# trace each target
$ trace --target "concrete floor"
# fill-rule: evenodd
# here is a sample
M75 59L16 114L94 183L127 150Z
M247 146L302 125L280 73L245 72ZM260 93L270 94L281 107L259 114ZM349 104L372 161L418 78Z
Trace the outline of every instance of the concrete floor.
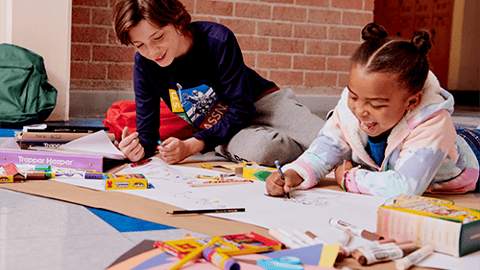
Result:
M193 232L177 229L121 233L83 206L51 199L0 189L0 270L46 270L77 269L86 270L105 269L120 256L145 239L152 240L169 240L180 239L187 233L197 237L206 236Z

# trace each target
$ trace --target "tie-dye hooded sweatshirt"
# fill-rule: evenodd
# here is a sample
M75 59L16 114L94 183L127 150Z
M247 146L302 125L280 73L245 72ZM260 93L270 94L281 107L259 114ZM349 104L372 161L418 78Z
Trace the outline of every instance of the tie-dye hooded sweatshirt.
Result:
M348 89L344 90L331 118L327 122L309 148L294 162L284 166L283 170L294 169L304 180L301 185L296 188L306 189L314 186L344 160L350 160L361 166L353 169L348 173L345 182L345 188L348 192L367 194L386 197L394 197L403 193L420 195L427 191L434 193L462 193L474 190L479 174L479 164L473 152L464 139L457 135L451 117L453 111L454 101L452 95L440 87L437 78L430 72L424 87L422 101L416 108L408 112L391 131L387 141L384 160L380 166L375 163L366 151L367 141L367 134L360 129L358 121L347 106Z

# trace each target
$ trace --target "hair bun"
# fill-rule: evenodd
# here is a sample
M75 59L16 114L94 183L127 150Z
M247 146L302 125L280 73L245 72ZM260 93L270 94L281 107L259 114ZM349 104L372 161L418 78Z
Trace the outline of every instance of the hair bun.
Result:
M385 28L374 23L368 23L362 30L362 39L364 40L368 40L378 38L385 38L389 35L388 34Z
M427 30L421 29L423 30L416 31L411 41L412 44L422 53L427 54L429 50L432 46L432 43L430 39L430 34Z

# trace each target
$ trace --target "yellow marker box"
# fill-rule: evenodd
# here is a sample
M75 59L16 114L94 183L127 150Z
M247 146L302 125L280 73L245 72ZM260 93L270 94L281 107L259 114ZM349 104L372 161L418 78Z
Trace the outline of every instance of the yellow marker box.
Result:
M11 175L0 175L0 183L13 183L14 181L14 177Z
M394 239L398 242L405 241L412 241L419 246L430 245L435 251L456 257L460 257L480 250L480 210L466 208L444 203L441 201L426 198L416 200L410 199L400 203L396 203L379 207L377 214L377 233L387 239Z
M148 189L148 182L143 174L104 174L105 184L105 190L115 190L136 189Z

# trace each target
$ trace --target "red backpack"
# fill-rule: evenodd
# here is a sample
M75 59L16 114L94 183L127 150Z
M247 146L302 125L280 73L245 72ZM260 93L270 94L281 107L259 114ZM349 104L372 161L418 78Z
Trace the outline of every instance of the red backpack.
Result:
M137 128L136 121L135 101L132 100L128 101L120 101L114 102L105 115L106 119L102 121L105 127L109 128L108 133L114 133L117 141L121 141L121 135L124 127L128 126L131 133L135 132ZM161 101L160 108L160 120L161 122L159 130L160 140L164 140L170 137L175 137L181 139L189 138L194 132L194 127L171 111L165 103L164 101Z

